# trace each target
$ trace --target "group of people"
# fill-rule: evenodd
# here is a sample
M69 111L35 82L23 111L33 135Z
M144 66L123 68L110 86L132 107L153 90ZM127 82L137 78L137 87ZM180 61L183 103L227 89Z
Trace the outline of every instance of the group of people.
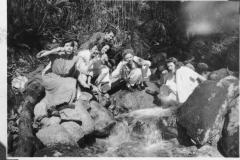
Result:
M37 58L48 56L50 60L50 62L44 70L42 74L43 82L46 92L46 96L40 103L49 107L64 104L71 104L75 100L77 91L77 85L80 84L83 89L88 90L93 93L97 91L102 92L101 88L103 84L109 85L109 91L111 88L111 83L117 79L121 79L126 82L126 86L129 91L134 92L135 88L141 91L144 87L143 82L148 79L151 74L149 67L151 66L151 62L143 59L134 55L134 51L131 49L125 49L122 53L122 60L117 65L115 60L109 58L109 51L112 47L112 43L116 34L113 30L106 30L104 33L100 32L95 33L90 39L79 47L78 40L73 36L66 35L62 41L59 47L49 50L45 50L38 53ZM197 79L204 82L205 78L187 67L178 67L176 58L170 58L165 62L168 69L162 77L163 81L163 84L158 92L154 92L149 90L145 91L150 94L162 94L163 99L167 97L180 103L183 103L193 91L199 82L198 83Z
M151 73L149 67L151 66L151 62L143 59L134 55L134 51L131 49L125 49L122 54L123 60L117 65L113 59L109 59L108 53L112 45L111 41L114 41L115 32L111 30L108 30L103 33L99 32L95 33L89 40L78 47L78 41L75 36L70 35L66 35L62 41L59 47L49 50L42 51L37 54L37 58L49 56L50 62L42 72L43 85L46 93L45 98L37 105L44 105L48 108L52 107L56 107L63 104L72 104L76 98L77 90L77 85L80 85L82 89L94 93L99 93L106 94L107 91L102 91L101 87L105 84L109 86L109 91L111 88L111 83L117 79L123 79L126 83L127 88L132 92L137 88L139 90L143 90L143 82Z

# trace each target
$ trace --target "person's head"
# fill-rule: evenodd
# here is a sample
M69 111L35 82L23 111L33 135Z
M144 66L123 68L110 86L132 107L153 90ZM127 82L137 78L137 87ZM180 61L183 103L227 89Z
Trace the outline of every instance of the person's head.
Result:
M105 35L104 39L108 41L112 40L116 34L116 31L113 29L107 28L105 31Z
M98 48L100 49L100 53L103 54L107 53L107 50L108 52L111 46L109 45L111 44L105 43L104 42L98 45L100 46Z
M166 62L166 67L169 72L174 73L175 73L178 68L179 68L178 61L176 58L172 57L171 57L167 59Z
M68 54L72 54L78 46L77 39L75 36L67 34L68 35L65 35L63 40L62 41L60 45L62 47L64 47L65 52Z
M122 56L125 61L129 63L132 63L133 61L133 59L134 53L132 49L125 49L123 52Z
M75 52L77 52L78 48L78 42L77 41L73 41L74 45L73 50Z
M89 49L91 53L92 54L90 55L94 57L98 52L98 48L99 50L98 46L99 47L97 42L93 42L89 44Z

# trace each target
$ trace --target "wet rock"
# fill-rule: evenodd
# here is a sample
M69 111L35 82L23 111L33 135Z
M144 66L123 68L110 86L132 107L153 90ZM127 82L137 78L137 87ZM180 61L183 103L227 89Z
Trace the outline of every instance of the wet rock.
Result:
M73 109L68 108L64 109L60 111L59 111L61 119L67 121L80 121L82 120L81 115L76 111L78 110L74 109Z
M42 141L45 146L52 146L58 144L66 144L76 146L78 146L74 139L69 133L63 126L59 124L54 124L56 125L51 125L38 131L36 134L37 137Z
M79 99L81 99L81 100L89 102L91 98L92 99L93 98L92 94L91 94L87 92L80 92ZM88 110L90 106L88 105L86 105L86 106Z
M48 117L45 117L41 120L40 124L41 122L42 127L40 128L44 128L48 126L49 126L49 118Z
M197 156L198 151L196 146L191 146L187 147L183 146L176 146L172 151L172 156L175 157L193 157Z
M48 114L47 109L47 104L46 106L47 102L46 104L47 99L45 98L43 98L40 102L35 105L34 110L35 119L39 119L37 118L44 116Z
M50 124L48 125L60 124L61 120L59 117L56 117L54 116L50 118L48 122Z
M82 123L81 127L84 133L84 135L91 134L89 133L93 132L94 128L94 122L92 118L91 117L91 116L87 110L88 107L89 109L90 104L87 102L80 100L79 100L74 103L75 104L75 108L76 112L80 115Z
M141 151L139 147L139 144L136 142L126 142L122 144L113 152L113 156L122 157L138 157L143 156Z
M94 121L94 125L95 131L101 132L104 131L105 133L105 129L110 129L115 125L115 121L114 121L113 117L109 111L108 113L108 110L100 105L95 101L92 101L90 102L91 106L90 114L92 118ZM109 127L111 128L108 128Z
M218 82L212 81L206 81L200 84L189 97L185 103L179 108L179 112L178 123L187 129L187 134L198 144L202 145L211 140L211 143L216 146L220 136L225 118L224 117L228 110L228 105L230 98L234 95L234 90L238 89L238 80L231 76L225 78Z
M207 144L203 146L199 149L198 150L198 157L223 157L220 153L216 147L211 146Z
M154 98L153 96L146 93L145 90L141 91L136 90L135 92L130 92L126 90L122 90L122 91L116 93L112 95L116 100L116 105L119 106L124 106L128 108L128 109L135 110L147 108L158 107L156 106L160 105ZM150 82L146 82L147 86L145 89L154 90L152 91L159 90L159 88L155 84Z
M221 141L220 140L223 151L227 157L239 157L239 92L240 91L236 92L229 104L228 106L230 109L226 116L223 129Z
M84 136L84 132L83 131L79 124L78 124L74 122L65 122L61 124L69 133L74 139L76 143Z
M211 73L208 78L210 80L219 81L219 80L231 75L233 75L233 72L232 72L225 68L223 68L212 72Z
M42 149L35 152L34 157L67 157L87 157L94 156L90 150L82 149L77 146L74 146L62 144L58 144L53 146L48 146Z

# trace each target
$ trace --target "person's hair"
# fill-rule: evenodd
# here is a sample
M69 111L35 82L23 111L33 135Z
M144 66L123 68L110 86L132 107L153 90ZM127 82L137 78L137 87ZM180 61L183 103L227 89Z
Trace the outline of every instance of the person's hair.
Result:
M134 53L133 49L125 49L122 54L122 58L124 59L127 54L132 54L134 57Z
M108 43L104 42L98 44L98 48L101 50L104 46L108 45L110 48L110 45Z
M172 57L171 57L167 59L166 60L165 66L168 71L169 71L168 67L167 66L168 63L173 62L175 66L175 68L176 70L180 68L182 66L181 62L179 62L176 58Z
M109 27L105 29L104 32L107 33L113 32L114 36L116 36L117 30L113 28L109 28Z
M67 34L66 34L60 44L61 47L64 47L65 44L71 42L71 44L74 48L74 41L78 43L77 37L75 35Z
M99 49L99 43L97 42L93 42L89 43L89 46L88 47L90 51L94 46L97 46L97 49Z

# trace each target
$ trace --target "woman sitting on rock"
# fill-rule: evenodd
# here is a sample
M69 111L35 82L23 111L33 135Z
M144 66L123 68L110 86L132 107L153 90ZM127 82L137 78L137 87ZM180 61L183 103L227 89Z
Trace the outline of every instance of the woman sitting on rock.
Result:
M37 58L46 57L44 56L49 56L49 57L51 61L50 67L45 68L45 71L43 75L43 87L44 85L46 91L46 95L44 99L37 105L45 105L49 107L54 107L61 104L68 103L66 104L72 103L76 95L76 87L77 81L74 77L76 69L76 64L78 60L78 58L74 53L74 48L76 44L77 46L76 40L75 38L68 35L62 40L61 47L59 47L51 50L38 53ZM40 103L45 103L43 104Z
M160 88L160 99L164 108L168 108L170 104L179 106L180 104L184 103L187 99L192 93L195 88L199 85L197 78L201 82L205 81L206 79L202 76L200 75L196 72L189 68L185 66L181 66L178 62L176 58L172 57L166 60L166 67L169 69L162 72L165 72L163 79L164 83ZM159 92L155 91L146 90L146 92L150 94L155 95L159 94Z
M136 56L135 57L132 49L125 49L122 55L123 59L118 65L116 69L112 72L112 76L113 78L118 77L120 77L124 79L126 83L126 85L129 90L129 91L133 92L135 91L134 88L131 88L135 85L136 85L137 89L141 91L143 86L143 83L142 83L144 79L151 75L151 73L149 69L149 66L151 66L151 62L143 59L139 57Z

